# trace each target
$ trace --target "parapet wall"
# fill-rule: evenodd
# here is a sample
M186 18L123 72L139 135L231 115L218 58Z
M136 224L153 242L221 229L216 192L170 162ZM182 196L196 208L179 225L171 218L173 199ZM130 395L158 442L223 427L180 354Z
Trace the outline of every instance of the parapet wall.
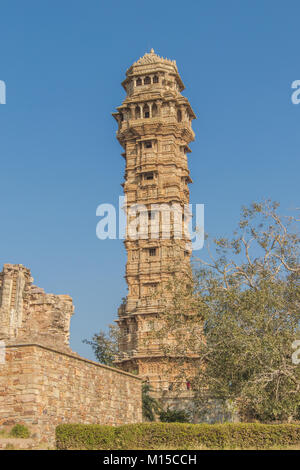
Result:
M17 423L23 423L27 425L34 437L40 440L45 439L50 445L54 442L55 428L59 423L94 423L112 425L142 422L142 414L141 380L136 376L82 358L78 356L53 350L44 346L31 344L23 345L9 345L6 349L5 363L0 364L0 426L11 426Z

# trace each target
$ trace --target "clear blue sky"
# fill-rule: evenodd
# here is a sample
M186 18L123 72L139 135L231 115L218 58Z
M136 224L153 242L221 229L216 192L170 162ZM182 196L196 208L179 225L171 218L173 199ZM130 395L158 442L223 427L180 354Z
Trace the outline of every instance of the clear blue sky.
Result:
M121 241L99 241L95 234L97 205L103 202L117 203L125 165L115 136L116 124L111 114L124 98L124 91L120 84L128 67L152 47L158 54L177 60L179 71L186 86L185 93L199 118L193 123L197 141L191 145L190 166L194 184L191 189L191 202L206 204L205 229L212 234L230 232L235 226L241 205L267 197L280 201L285 212L299 204L300 107L291 104L291 83L300 78L299 54L300 32L300 1L252 0L160 1L30 0L2 0L0 6L0 78L7 84L7 105L0 105L0 153L1 157L0 212L0 262L20 263L30 267L36 283L48 292L69 294L73 297L76 309L71 328L73 350L92 358L90 348L81 341L113 321L122 297L127 293L124 279L125 251Z

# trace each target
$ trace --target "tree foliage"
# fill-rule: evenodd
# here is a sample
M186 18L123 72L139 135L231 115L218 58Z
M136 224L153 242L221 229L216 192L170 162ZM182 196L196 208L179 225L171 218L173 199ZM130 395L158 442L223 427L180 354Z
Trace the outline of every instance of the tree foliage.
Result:
M205 258L195 260L195 273L188 279L174 278L168 287L164 314L160 319L162 327L158 334L166 355L177 357L181 364L187 355L197 358L196 375L191 379L196 398L196 403L199 408L211 398L235 404L240 414L245 420L254 419L263 421L300 419L300 366L292 363L292 343L299 335L300 313L299 220L296 216L282 217L279 213L279 204L269 201L243 208L237 229L230 238L217 238L211 243L208 237L206 245L207 252ZM165 337L172 337L173 344L164 342Z
M166 410L161 412L159 417L161 422L166 422L170 423L174 422L181 423L186 423L190 422L190 414L184 410L170 409L169 406Z
M150 394L152 390L150 385L148 383L144 383L142 387L142 406L143 418L148 421L155 421L156 415L158 415L162 412L162 408L159 402Z
M109 332L107 333L101 329L99 333L95 334L91 340L83 340L84 343L90 345L92 348L95 356L97 360L102 364L110 366L114 366L114 360L116 355L118 351L118 344L119 328L114 325L109 325Z

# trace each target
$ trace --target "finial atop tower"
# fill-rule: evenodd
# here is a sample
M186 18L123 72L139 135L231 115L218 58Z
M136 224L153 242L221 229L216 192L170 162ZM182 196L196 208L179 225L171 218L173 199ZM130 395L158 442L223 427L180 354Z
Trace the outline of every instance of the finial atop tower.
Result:
M151 48L150 53L153 54L155 53L153 48Z

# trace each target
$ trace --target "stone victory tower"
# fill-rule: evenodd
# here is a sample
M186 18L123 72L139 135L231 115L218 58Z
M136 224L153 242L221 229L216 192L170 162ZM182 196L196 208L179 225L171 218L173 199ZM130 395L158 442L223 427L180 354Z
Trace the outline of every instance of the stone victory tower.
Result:
M161 235L164 227L163 211L153 210L154 205L167 209L175 206L183 209L189 202L189 191L188 184L192 182L189 173L187 155L190 151L188 144L195 139L190 122L196 117L187 99L181 93L184 89L175 61L159 57L152 49L130 67L126 73L126 78L122 84L127 94L123 103L113 115L118 123L117 137L124 150L123 156L126 163L124 189L127 218L127 232L125 243L128 257L126 269L126 279L128 286L128 295L118 312L118 322L121 332L120 351L115 363L124 370L138 374L150 383L153 388L160 394L172 389L172 379L167 369L165 358L159 349L155 340L148 340L151 325L161 310L159 297L154 295L157 288L165 285L174 273L184 274L190 267L191 250L189 236L182 230L183 236L176 236L176 229L181 229L186 221L179 210L180 218L176 217L176 211L171 211L170 219L173 223L169 238ZM146 227L140 236L135 239L129 235L130 214L129 209L133 205L138 205ZM152 220L156 220L157 231L150 231Z

